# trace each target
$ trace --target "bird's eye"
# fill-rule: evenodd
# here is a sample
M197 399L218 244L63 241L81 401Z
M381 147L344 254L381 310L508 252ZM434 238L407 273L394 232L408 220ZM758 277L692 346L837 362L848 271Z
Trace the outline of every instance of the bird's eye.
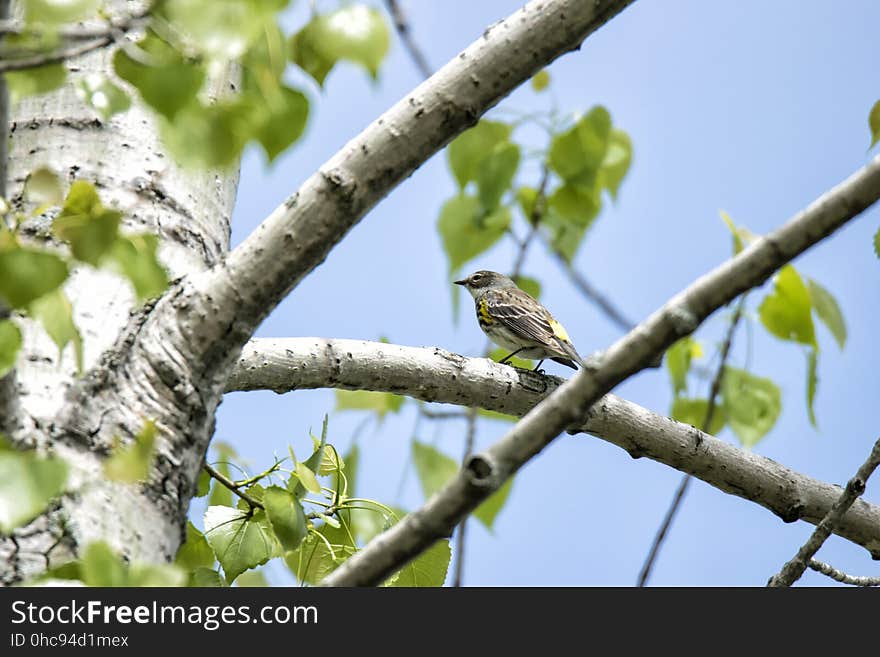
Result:
M474 282L475 283L480 281L483 277L483 275L481 274L476 274L472 276L472 282Z

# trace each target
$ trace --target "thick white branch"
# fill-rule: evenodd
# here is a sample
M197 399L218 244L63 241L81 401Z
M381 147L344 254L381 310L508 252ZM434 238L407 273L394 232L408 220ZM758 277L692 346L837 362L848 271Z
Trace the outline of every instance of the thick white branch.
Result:
M530 459L542 450L565 428L579 425L591 407L616 385L648 365L650 361L677 340L693 332L708 316L746 290L761 284L777 269L840 227L880 198L880 156L825 194L780 228L754 242L738 255L700 278L673 298L605 352L599 363L582 369L533 408L499 441L484 452L471 457L456 477L421 508L378 537L325 579L325 584L341 586L370 585L379 583L442 537L448 536L456 525Z
M332 248L374 206L413 171L524 81L561 55L578 48L583 40L635 0L534 0L515 13L489 28L470 46L376 120L331 158L229 255L224 266L215 269L206 290L217 303L233 308L237 329L227 335L228 346L238 348L250 337L253 329L296 284L324 260Z
M421 348L355 340L330 340L319 338L252 339L245 347L227 385L227 391L270 390L280 393L299 389L332 388L393 392L429 402L450 403L522 416L565 381L557 377L546 376L500 364L484 358L468 358L437 348ZM620 447L636 458L644 456L689 474L725 492L758 503L789 523L799 519L818 524L841 494L841 489L791 470L770 459L742 449L609 393L593 406L584 422L576 428ZM833 531L880 556L880 508L860 500Z

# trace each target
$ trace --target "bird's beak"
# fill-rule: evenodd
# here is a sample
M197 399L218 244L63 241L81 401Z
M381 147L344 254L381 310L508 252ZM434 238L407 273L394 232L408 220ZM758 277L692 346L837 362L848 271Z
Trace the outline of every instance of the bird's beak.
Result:
M465 279L461 279L463 280L454 281L454 284L464 286L468 285L467 284L467 280Z

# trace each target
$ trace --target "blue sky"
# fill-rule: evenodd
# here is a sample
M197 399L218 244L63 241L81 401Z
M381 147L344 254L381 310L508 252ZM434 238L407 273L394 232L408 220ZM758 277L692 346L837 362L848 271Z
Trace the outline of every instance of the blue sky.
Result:
M876 27L880 22L880 3L864 0L833 3L805 0L722 2L640 0L550 69L555 102L562 113L577 113L601 103L632 137L636 157L615 205L607 205L577 254L576 267L638 321L696 278L730 256L730 238L718 216L720 208L758 234L772 229L868 161L867 111L880 96ZM565 435L521 471L492 535L473 522L469 536L464 582L470 585L632 585L681 474L645 459L635 461L618 448L592 437ZM468 299L461 298L462 320L454 325L445 256L435 227L440 205L456 192L443 155L438 153L380 203L260 327L258 336L315 336L390 340L404 345L439 346L468 355L479 356L484 344ZM799 347L770 338L752 315L737 335L731 363L775 380L784 392L782 418L756 451L812 477L842 484L855 472L879 434L872 412L880 382L880 359L875 343L880 314L880 263L871 250L871 237L880 225L880 211L875 207L795 262L800 272L818 280L837 296L849 327L849 341L842 353L823 326L818 329L822 349L816 407L819 431L808 424L804 395L805 356ZM233 244L239 242L325 160L421 80L396 38L376 84L355 67L343 65L329 75L325 90L296 77L313 99L313 114L304 140L269 168L258 151L245 155L233 227ZM762 508L695 482L654 570L652 585L763 585L812 531L806 523L785 524ZM232 443L255 466L266 464L290 442L301 451L334 403L333 391L234 393L220 407L215 439ZM414 509L423 501L415 474L410 470L398 495L417 418L414 402L397 415L362 427L359 495ZM435 69L521 4L509 0L404 2L415 35ZM531 250L524 272L544 282L543 300L566 326L582 354L605 348L620 331L576 291L539 244ZM648 371L622 384L615 392L659 413L667 412L672 392L665 371ZM880 575L880 567L860 548L832 536L818 556L854 574ZM462 451L464 424L421 422L417 436L457 459ZM551 99L523 87L499 105L502 114L545 110ZM344 450L365 415L351 412L330 414L330 439ZM509 270L516 247L504 240L464 268ZM710 354L725 326L719 313L696 333ZM482 420L477 443L483 447L501 438L509 424ZM307 3L299 2L287 18L291 29L305 21ZM868 487L866 498L880 504L880 475ZM824 586L831 581L808 572L801 583ZM535 173L527 167L521 182L535 184ZM550 363L547 371L567 377L569 371ZM281 567L268 571L280 582Z

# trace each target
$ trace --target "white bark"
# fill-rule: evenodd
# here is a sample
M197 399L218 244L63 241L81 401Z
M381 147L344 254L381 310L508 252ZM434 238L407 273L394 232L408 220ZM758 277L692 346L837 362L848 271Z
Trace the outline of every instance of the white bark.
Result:
M313 338L259 339L249 341L227 383L227 391L272 390L278 393L302 389L329 388L391 392L427 402L448 403L523 416L564 382L561 378L536 374L481 358L468 358L437 348L421 348L366 341ZM626 450L634 458L647 457L698 478L724 492L755 502L789 523L800 519L817 525L842 493L840 488L800 474L766 457L741 449L687 425L655 413L610 393L591 408L585 421L573 429L589 433ZM880 557L880 507L859 500L834 530L837 534L866 548L875 557Z
M325 579L324 584L334 586L370 585L379 583L440 538L449 535L455 526L531 458L535 456L566 428L580 425L592 405L623 380L647 366L651 360L679 339L693 332L709 315L744 291L762 283L776 270L856 216L880 198L880 156L825 194L780 228L757 240L735 257L698 279L607 350L597 364L583 368L526 414L501 440L484 452L471 457L456 477L421 508L378 537Z

